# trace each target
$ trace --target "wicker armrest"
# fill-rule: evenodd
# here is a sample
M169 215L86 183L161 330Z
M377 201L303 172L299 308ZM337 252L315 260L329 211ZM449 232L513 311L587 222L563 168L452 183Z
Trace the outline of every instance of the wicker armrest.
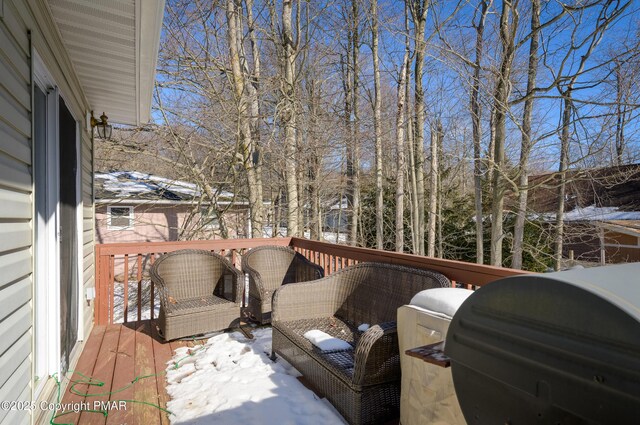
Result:
M168 299L169 295L163 279L159 276L151 274L151 279L153 283L155 291L158 293L158 297L162 306L166 306L168 303Z
M276 291L273 300L273 322L318 318L332 316L336 313L338 306L338 282L325 279L317 281L297 283L284 285Z
M262 277L259 271L248 265L245 260L242 265L242 271L248 275L250 287L249 289L250 293L253 285L259 293L260 298L264 298L265 290Z
M399 350L397 334L397 323L394 321L371 326L367 331L363 333L358 342L356 348L354 363L353 385L371 385L388 381L396 376L399 376L400 370L398 354Z
M314 280L324 277L324 269L319 265L308 260L300 255L297 255L294 259L296 266L296 282L302 282Z
M244 294L244 274L239 270L232 266L227 269L232 272L233 276L235 279L235 296L232 301L237 304L241 304Z

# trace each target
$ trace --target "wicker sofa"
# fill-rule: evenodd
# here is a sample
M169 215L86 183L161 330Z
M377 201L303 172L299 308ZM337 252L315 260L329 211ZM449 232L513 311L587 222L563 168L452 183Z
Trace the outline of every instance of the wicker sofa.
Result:
M310 381L311 385L331 402L350 424L383 423L398 416L400 400L400 362L396 324L397 308L408 303L415 294L425 289L451 286L450 281L440 273L381 263L360 263L337 272L325 278L311 282L286 285L276 291L273 302L273 356L279 355L288 361ZM344 351L322 352L303 336L308 330L321 330L332 336L348 342L352 348ZM371 325L364 333L357 328L364 323Z
M242 270L249 276L249 294L248 311L254 319L263 324L271 322L273 293L284 284L314 280L324 276L324 271L322 267L309 261L305 257L288 247L280 246L261 246L250 250L242 257Z
M160 310L157 322L160 335L167 340L195 335L229 328L239 324L240 311L244 281L242 273L222 256L205 250L180 250L161 256L150 269L151 278L159 292Z

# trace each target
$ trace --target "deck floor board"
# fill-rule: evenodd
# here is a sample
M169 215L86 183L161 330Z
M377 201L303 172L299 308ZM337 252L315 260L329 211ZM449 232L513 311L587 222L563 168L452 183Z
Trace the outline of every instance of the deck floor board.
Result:
M166 380L164 374L160 375L161 371L165 371L167 367L167 363L171 360L174 352L170 344L161 342L161 338L154 326L152 327L153 345L155 368L158 374L158 378L156 381L159 405L165 406L168 400L168 396L166 392ZM161 425L170 425L168 416L166 412L162 411L160 413Z
M157 390L155 362L153 356L153 343L151 335L151 324L147 321L138 322L136 332L135 349L136 353L134 366L135 370L135 375L139 379L134 386L134 399L138 403L134 403L132 407L136 421L133 423L147 424L160 423L160 410L144 403L157 404L159 399ZM164 380L164 375L159 378Z
M166 390L166 372L167 362L173 357L175 348L194 345L194 341L178 341L166 342L158 334L153 323L148 320L139 322L94 327L87 341L71 379L75 381L84 380L83 376L104 382L104 386L90 386L86 384L75 384L75 390L82 394L108 394L85 397L71 392L71 384L68 385L62 398L62 403L75 403L86 402L85 407L92 409L94 400L111 401L110 408L122 400L127 400L125 409L109 409L106 418L103 414L86 411L65 414L55 422L75 425L148 424L169 424L169 417L158 406L165 410L168 397Z
M108 400L118 407L110 411L106 421L107 425L117 425L127 423L129 413L128 410L134 407L130 403L120 404L121 400L134 400L134 390L132 382L135 377L134 358L135 360L135 329L128 326L120 326L120 337L117 348L115 367L113 378L112 392Z
M94 380L100 381L104 384L100 386L89 385L86 400L91 408L99 411L103 410L103 405L97 406L93 403L100 402L104 402L109 400L109 394L112 389L113 378L114 374L118 344L120 336L120 326L114 325L109 325L105 330L101 348L98 354L93 373L89 376ZM104 425L106 421L106 417L103 413L87 410L81 411L79 423L90 425Z
M92 375L101 349L106 329L106 326L95 325L85 345L82 353L74 369L74 373L70 375L71 382L67 384L66 392L62 397L62 404L67 405L78 404L86 401L86 397L71 392L73 381L84 380L78 372L88 376ZM79 423L81 412L67 411L58 411L55 415L63 415L54 422L63 423L75 424ZM76 384L74 387L78 393L85 394L90 391L91 387L85 384Z

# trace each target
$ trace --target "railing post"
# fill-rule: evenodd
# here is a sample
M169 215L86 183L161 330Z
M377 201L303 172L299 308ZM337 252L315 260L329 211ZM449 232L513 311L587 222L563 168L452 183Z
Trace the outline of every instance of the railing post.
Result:
M96 245L95 257L96 259L96 276L95 280L96 288L96 297L94 301L94 319L97 325L107 325L109 316L108 289L108 281L110 273L109 266L109 255L104 255L101 251L101 245Z
M102 268L100 251L101 245L96 245L94 257L95 261L95 283L94 288L95 292L94 305L94 320L95 324L100 324L100 313L101 303L102 299L100 295L102 282L101 281L102 279L101 266Z

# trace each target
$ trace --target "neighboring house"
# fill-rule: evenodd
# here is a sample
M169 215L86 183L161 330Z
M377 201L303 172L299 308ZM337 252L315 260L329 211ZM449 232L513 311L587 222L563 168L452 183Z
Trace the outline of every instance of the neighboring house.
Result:
M564 218L565 226L563 248L563 256L567 258L573 256L574 260L603 263L616 263L640 261L640 164L581 170L572 170L567 173L566 202ZM555 217L557 205L558 177L551 174L530 177L530 185L529 210L539 214L547 221L552 222Z
M328 202L324 202L322 206L324 210L322 213L323 231L331 233L344 233L348 232L349 222L348 200L346 196L342 196L341 201L336 197Z
M96 235L98 243L175 241L185 239L206 239L246 237L249 212L248 201L236 199L233 193L225 191L218 194L218 199L214 208L202 201L201 189L195 184L137 172L117 171L108 173L96 173L94 178L95 186L95 203ZM219 217L216 211L224 211Z
M164 6L164 0L95 1L89 0L0 0L0 306L0 401L52 402L57 398L55 376L66 384L65 372L72 370L92 327L94 277L93 130L89 119L93 110L97 116L105 112L111 122L134 125L148 122ZM10 410L0 407L0 424L49 423L51 410Z

